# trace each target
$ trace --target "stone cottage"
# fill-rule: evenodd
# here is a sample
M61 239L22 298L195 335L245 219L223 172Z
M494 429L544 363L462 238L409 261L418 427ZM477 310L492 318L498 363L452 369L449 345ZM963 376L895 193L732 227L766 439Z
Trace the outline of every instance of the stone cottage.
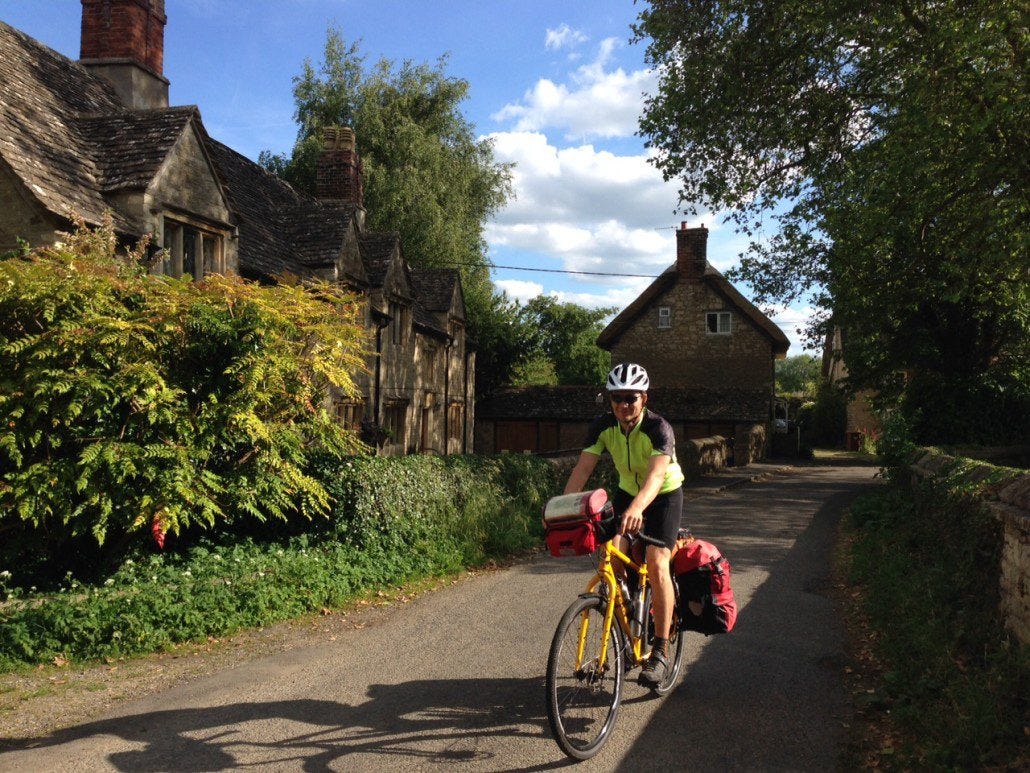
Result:
M718 435L733 441L735 464L744 464L766 455L774 397L774 361L785 357L790 343L784 333L707 262L707 229L683 225L677 231L677 260L607 325L596 341L600 347L610 352L612 362L638 362L648 370L653 386L648 405L671 421L679 442ZM549 450L581 446L582 427L607 406L596 404L599 384L589 389L566 393L557 387L551 400L516 389L505 390L481 400L476 450Z
M0 252L14 248L20 239L35 245L52 242L70 228L73 213L96 225L110 211L120 240L128 244L150 234L153 250L165 249L165 259L154 264L154 272L201 281L208 272L234 274L262 282L284 275L337 282L365 297L369 355L367 372L356 374L361 393L360 400L333 398L341 422L371 427L384 454L419 452L452 453L471 450L474 415L474 353L465 333L465 309L460 278L455 271L412 269L405 260L398 235L366 230L361 163L351 129L327 129L315 196L305 195L207 134L197 106L168 106L168 80L163 77L164 0L83 0L81 58L74 62L2 22L0 29Z

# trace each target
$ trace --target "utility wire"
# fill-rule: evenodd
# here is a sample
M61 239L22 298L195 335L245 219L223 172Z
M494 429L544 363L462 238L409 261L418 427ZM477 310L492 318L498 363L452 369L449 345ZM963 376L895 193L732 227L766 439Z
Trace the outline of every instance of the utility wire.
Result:
M651 275L624 273L568 270L536 268L509 266L494 264L490 264L490 268L539 272L582 275L603 276L643 278L655 278L659 275Z
M595 272L537 268L509 266L494 264L484 264L465 262L446 262L445 266L469 266L536 272L584 275L641 278L653 279L660 275L652 275L606 272ZM805 324L801 321L789 322L777 322L770 320L779 327L786 328Z

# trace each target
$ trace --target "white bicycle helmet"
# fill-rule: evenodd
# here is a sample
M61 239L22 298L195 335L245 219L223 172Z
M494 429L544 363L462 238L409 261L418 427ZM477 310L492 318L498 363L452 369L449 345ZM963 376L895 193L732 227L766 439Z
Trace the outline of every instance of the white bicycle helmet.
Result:
M646 370L639 365L631 363L624 363L615 366L608 375L606 385L607 391L630 391L647 392L649 385L649 379Z

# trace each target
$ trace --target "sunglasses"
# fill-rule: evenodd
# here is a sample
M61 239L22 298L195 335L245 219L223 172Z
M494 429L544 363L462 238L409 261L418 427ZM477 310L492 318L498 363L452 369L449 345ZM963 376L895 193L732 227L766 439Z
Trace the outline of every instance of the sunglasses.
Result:
M637 402L641 394L623 395L612 394L610 397L613 403L631 405Z

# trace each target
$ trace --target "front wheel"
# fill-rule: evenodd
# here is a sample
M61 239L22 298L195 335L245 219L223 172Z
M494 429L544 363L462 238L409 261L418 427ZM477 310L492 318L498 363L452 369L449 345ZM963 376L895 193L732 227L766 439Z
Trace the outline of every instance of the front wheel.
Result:
M614 727L621 699L623 680L623 646L621 629L614 623L607 644L604 665L600 665L606 603L598 595L582 596L567 609L558 625L551 645L546 673L547 715L554 737L562 751L572 758L583 760L593 757L602 747Z

